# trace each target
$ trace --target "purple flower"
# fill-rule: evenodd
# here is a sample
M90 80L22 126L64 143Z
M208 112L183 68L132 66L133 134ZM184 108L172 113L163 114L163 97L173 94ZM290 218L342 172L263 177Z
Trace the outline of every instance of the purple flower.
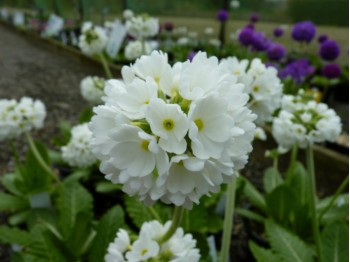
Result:
M284 30L280 27L276 27L273 32L274 36L276 37L280 37L284 34Z
M318 42L321 43L326 42L324 41L328 40L328 36L323 34L318 37Z
M187 59L189 59L191 62L193 59L196 54L196 52L192 51L188 54Z
M259 21L259 15L256 13L252 13L250 16L250 21L253 23L255 23Z
M228 19L229 15L228 11L223 9L219 10L217 14L217 18L220 22L224 22Z
M270 46L271 42L270 40L266 38L264 34L260 32L255 32L253 36L252 42L252 46L254 50L259 51L263 51L267 50Z
M305 42L310 43L314 37L316 33L316 29L314 24L310 21L303 21L305 22L300 22L295 24L292 30L292 31L291 35L294 40L301 42Z
M171 22L166 22L164 25L164 29L169 32L172 32L174 28L174 24Z
M279 71L279 77L283 79L287 78L289 76L297 83L299 84L303 82L306 77L312 74L315 70L313 66L309 64L308 60L304 59L300 59L289 63L283 69Z
M249 28L246 27L246 28L241 29L240 33L239 31L238 39L241 44L245 46L248 46L252 44L254 36L254 32L255 33L253 29Z
M336 41L330 40L326 40L326 41L322 43L320 47L319 54L321 57L323 59L327 61L332 61L336 59L339 56L340 52L340 48Z
M341 74L341 69L339 65L337 64L327 64L322 68L321 72L323 76L330 79L339 77Z
M269 59L273 61L278 61L282 59L285 55L286 54L286 50L284 46L280 44L276 43L272 43L268 49L266 53Z
M254 24L250 23L246 25L245 28L249 28L253 30L255 30L255 28Z

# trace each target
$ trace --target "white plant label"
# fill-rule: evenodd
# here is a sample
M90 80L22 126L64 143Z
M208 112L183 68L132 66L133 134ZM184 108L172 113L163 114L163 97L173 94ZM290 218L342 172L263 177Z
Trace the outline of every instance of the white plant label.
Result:
M45 36L57 36L64 26L64 19L54 14L51 14L48 20L48 21L47 25L43 34Z
M13 16L13 24L17 26L21 26L25 25L25 18L23 13L22 12L18 12L18 11L14 13Z
M116 20L114 23L107 45L106 50L109 56L111 57L115 57L118 53L121 47L123 41L125 37L127 32L126 27L119 21L121 20Z

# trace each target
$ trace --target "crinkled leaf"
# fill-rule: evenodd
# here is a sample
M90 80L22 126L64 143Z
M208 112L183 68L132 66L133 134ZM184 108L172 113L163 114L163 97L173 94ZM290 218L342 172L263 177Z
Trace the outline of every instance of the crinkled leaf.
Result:
M270 220L265 221L265 227L268 238L274 252L279 256L282 261L289 262L313 262L313 250L307 246L307 244L303 242L300 238L288 231L284 228L278 225Z
M349 228L347 224L337 222L339 223L334 223L326 226L322 232L321 237L321 250L324 261L335 262L347 262L349 257Z
M281 261L279 257L270 249L266 249L259 246L252 241L249 241L249 247L255 258L257 262L279 262Z
M106 254L109 243L113 241L116 236L118 229L124 225L124 212L120 206L115 206L108 211L101 219L96 229L97 233L91 246L88 258L89 262L97 262L104 261L104 257Z

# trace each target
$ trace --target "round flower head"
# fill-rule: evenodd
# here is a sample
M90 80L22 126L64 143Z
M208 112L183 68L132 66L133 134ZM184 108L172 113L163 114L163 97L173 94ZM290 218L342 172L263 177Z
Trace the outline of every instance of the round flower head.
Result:
M270 45L270 46L266 52L266 53L270 60L277 61L281 60L285 55L286 54L286 50L284 46L280 44L276 43L274 43Z
M329 109L327 105L322 103L317 103L314 101L302 101L297 98L291 100L287 98L289 102L285 104L277 117L273 120L272 133L278 144L281 151L288 151L296 142L300 148L304 148L311 144L329 141L335 141L341 130L341 122L339 117L338 117L333 109Z
M133 16L134 18L134 13L133 11L129 9L125 9L123 12L123 18L126 20L128 20L132 18Z
M132 61L138 58L143 55L149 54L151 52L151 48L149 44L146 42L144 42L136 40L137 41L130 41L125 48L124 53L125 57L129 60L133 60Z
M267 50L270 46L271 45L271 41L267 38L265 37L264 33L260 32L254 32L251 44L252 44L253 50L258 51L263 51Z
M303 21L305 22L300 22L295 24L292 30L291 35L293 39L299 42L303 42L310 43L313 39L316 33L316 29L314 24L312 22L308 21Z
M9 100L5 99L0 100L0 141L17 137L23 133L31 131L33 129L39 129L43 127L43 123L46 116L46 110L44 104L39 100L34 100L28 97L23 97L19 102L13 99Z
M318 41L320 44L326 41L327 39L328 41L328 36L324 34L323 34L318 37Z
M97 55L98 54L102 52L105 48L107 44L108 39L107 35L104 30L104 29L98 26L94 26L91 22L85 22L82 27L82 33L79 37L79 44L78 42L79 47L83 53L89 56Z
M80 89L82 97L87 101L92 103L94 104L98 104L102 102L101 97L103 96L104 92L103 92L105 84L105 80L103 78L88 76L83 79L80 83Z
M227 21L228 17L229 19L229 14L227 10L222 9L217 12L217 17L218 21L223 22Z
M253 112L258 116L256 123L261 124L272 119L272 115L275 110L279 108L282 95L282 84L277 75L277 70L272 67L267 67L262 63L260 59L254 59L248 68L249 60L243 60L239 61L236 57L230 57L221 61L221 66L229 70L233 75L238 76L238 82L245 85L245 91L250 97L248 105Z
M286 68L281 69L279 73L279 76L283 79L287 78L288 76L292 78L295 82L299 84L303 82L308 76L314 73L315 69L309 62L308 60L304 59L300 59L291 62L284 67Z
M230 3L230 7L234 9L238 9L240 6L240 2L236 0L232 0Z
M158 261L181 262L198 262L200 259L199 251L196 247L196 241L191 234L184 234L183 229L179 227L170 239L163 243L158 242L163 237L170 226L170 221L163 225L154 220L155 221L145 222L141 227L140 232L135 241L131 243L129 234L125 230L121 229L118 230L116 237L113 242L109 244L105 258L106 262L124 261L129 262Z
M325 65L324 65L321 71L322 75L330 79L339 77L341 74L341 67L337 64L327 64Z
M273 35L276 37L280 37L284 34L284 30L280 27L276 27L273 32Z
M70 166L75 167L87 167L93 165L96 161L95 157L91 151L90 141L92 137L92 133L89 129L87 123L79 125L72 128L71 133L71 138L68 144L61 148L63 158Z
M320 47L319 54L321 57L323 59L327 61L332 61L336 59L339 56L340 52L340 48L336 41L331 40L327 40L323 42Z
M124 82L118 81L109 81L105 89L105 105L95 108L95 115L90 126L93 133L92 145L94 154L101 160L100 170L114 183L123 184L123 191L131 195L136 195L147 204L151 204L158 200L189 208L203 196L219 190L221 184L228 183L237 170L243 168L247 160L247 154L252 150L251 145L255 127L254 122L255 116L246 106L249 96L244 93L244 85L237 83L237 78L220 65L217 57L207 57L206 53L198 52L192 61L179 62L172 66L168 62L168 55L154 50L149 56L141 56L133 65L123 67L122 74Z
M259 15L256 13L252 13L250 16L249 20L251 21L249 22L255 23L259 21Z
M126 22L126 27L128 31L128 33L137 39L141 39L145 38L152 37L158 34L159 30L159 23L158 19L151 17L147 15L138 15L140 16L135 16L130 19Z
M238 39L241 44L245 46L248 46L252 44L254 36L254 30L250 28L246 27L240 31L238 35Z

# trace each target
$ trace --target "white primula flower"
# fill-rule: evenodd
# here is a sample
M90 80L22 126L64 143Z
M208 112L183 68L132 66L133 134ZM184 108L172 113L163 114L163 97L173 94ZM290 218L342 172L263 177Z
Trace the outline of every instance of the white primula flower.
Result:
M228 70L234 75L238 77L238 83L241 83L245 85L245 92L250 95L249 107L258 117L255 123L262 124L272 120L272 115L279 107L280 109L282 94L282 89L283 85L278 77L276 68L270 67L266 67L259 58L254 58L248 68L248 60L243 60L239 61L236 57L230 57L221 61L221 67L225 68Z
M134 60L138 58L143 55L146 55L150 53L152 49L148 42L144 42L137 40L135 41L130 41L127 45L124 50L124 54L127 59L130 60Z
M71 129L71 138L68 144L61 148L62 153L62 157L70 166L75 167L87 167L93 165L96 161L95 157L91 151L91 147L90 143L92 138L92 133L89 129L87 123L76 126Z
M106 46L108 41L108 37L106 33L103 28L98 26L94 26L91 22L85 22L82 27L82 32L80 36L79 37L79 44L78 42L79 47L83 53L89 56L97 55L101 53L102 53Z
M257 127L254 135L254 138L260 140L265 141L267 138L266 133L263 128L259 127Z
M154 260L157 261L184 262L198 262L200 259L199 249L196 248L196 241L191 234L185 234L181 227L177 228L173 235L168 240L163 243L158 242L166 233L170 227L171 223L169 220L164 226L157 221L153 221L145 222L142 224L140 232L136 239L133 243L130 243L130 238L126 230L120 229L116 237L113 242L109 244L105 258L106 262L124 261L131 262L137 262Z
M123 12L123 18L126 20L128 20L132 18L133 16L134 18L134 13L133 11L129 9L125 9Z
M290 96L288 96L282 100L284 101L283 107L286 109L282 109L277 117L273 120L272 133L280 147L289 150L296 142L300 148L304 148L313 143L329 141L334 141L341 132L341 121L333 109L329 109L327 105L322 103L317 103L313 101L302 100L298 95L294 100L290 99ZM293 107L293 103L298 104Z
M134 16L128 20L127 19L126 26L128 33L137 39L142 39L150 37L152 37L158 34L159 30L159 23L158 19L151 17L147 15L137 15L139 16Z
M43 127L44 120L46 116L46 112L45 105L39 100L34 100L28 97L23 97L20 101L4 99L0 100L0 141L17 137L23 133L31 131L33 129L39 129Z
M105 84L105 80L102 78L94 76L94 77L90 76L86 76L80 83L80 89L82 97L87 101L92 103L94 104L98 104L102 102L101 98L104 94L103 89L104 91Z
M254 121L256 117L246 106L250 96L245 93L245 86L241 83L237 83L237 76L232 75L230 71L219 65L218 59L214 57L207 57L206 53L200 52L194 57L193 61L179 62L171 67L166 54L154 50L151 55L139 57L133 65L122 67L123 81L115 80L108 81L105 88L104 105L96 107L90 125L93 135L91 142L94 154L101 162L100 169L107 179L122 185L122 190L129 195L136 195L147 204L151 205L158 200L189 208L203 196L218 192L222 184L231 182L232 177L248 162L248 153L251 152L255 128Z
M153 133L160 137L159 142L160 147L168 152L172 153L181 154L185 152L187 143L184 138L188 130L188 120L185 114L181 109L179 105L173 104L167 104L162 100L157 98L151 100L147 109L146 114L146 119L150 125L150 127Z

